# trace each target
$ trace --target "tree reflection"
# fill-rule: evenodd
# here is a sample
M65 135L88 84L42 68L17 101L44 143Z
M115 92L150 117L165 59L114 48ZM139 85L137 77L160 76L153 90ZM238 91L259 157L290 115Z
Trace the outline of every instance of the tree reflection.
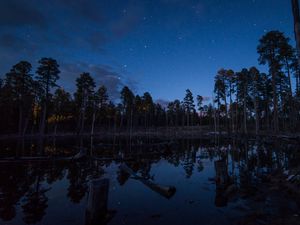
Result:
M16 211L15 207L20 199L26 192L28 188L28 184L26 178L26 172L25 167L21 166L17 167L14 165L0 164L0 217L5 221L9 221L13 219L16 215Z
M48 199L46 195L46 192L50 189L39 188L41 187L37 187L34 189L30 189L28 193L26 194L25 198L24 203L22 206L23 211L24 215L23 219L26 224L34 224L42 220L43 216L46 214L46 210L48 206ZM37 186L39 186L38 183Z
M89 181L101 177L104 173L105 168L124 162L140 177L146 181L153 181L157 171L152 169L154 165L162 160L175 167L183 168L186 180L199 173L206 173L206 166L214 162L220 162L222 166L215 164L216 174L216 192L215 205L224 207L230 199L227 195L228 189L233 183L239 190L239 194L243 197L252 196L256 191L256 185L262 175L268 174L275 170L286 169L299 163L300 154L294 151L295 146L279 142L275 143L266 143L258 141L241 140L223 141L221 139L214 143L209 140L178 140L174 146L164 146L154 147L153 143L147 140L145 146L139 147L134 145L128 146L124 140L115 140L119 145L105 147L97 145L96 139L92 142L93 155L81 161L53 161L0 164L0 215L1 221L9 221L18 215L15 205L20 204L24 215L23 219L25 224L32 224L42 221L44 216L47 212L49 194L48 189L56 182L66 179L67 181L65 197L75 204L80 203L87 194ZM122 170L116 169L116 178L120 186L126 185L130 175ZM57 140L55 148L41 146L45 149L57 149L64 154L73 154L70 147L61 147ZM28 149L24 143L17 144L18 150L18 155L23 155L23 148ZM42 151L40 145L35 154L54 154L47 151ZM29 146L38 146L35 142ZM90 140L86 145L91 146ZM30 154L34 153L33 149ZM150 143L150 147L146 145Z
M79 166L79 164L75 163L74 163L70 165L68 169L68 173L67 177L69 180L70 184L68 188L68 192L67 196L69 197L71 201L78 204L85 195L88 189L87 178L86 180L87 177L85 173L86 172L84 168Z

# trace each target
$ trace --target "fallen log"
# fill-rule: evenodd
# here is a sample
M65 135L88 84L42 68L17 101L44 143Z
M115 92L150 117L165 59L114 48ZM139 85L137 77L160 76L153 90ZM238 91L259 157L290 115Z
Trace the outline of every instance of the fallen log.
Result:
M36 156L38 157L19 157L21 158L11 157L1 158L0 161L0 163L9 163L32 162L49 161L64 161L71 160L71 157L50 157L48 156L42 157Z
M74 156L70 157L70 159L75 160L79 160L85 158L87 155L87 149L85 148L80 148L80 151L76 154Z
M176 193L176 188L173 186L163 186L150 181L142 177L137 175L133 170L124 163L122 163L119 168L131 175L133 179L139 180L141 182L152 190L166 198L169 199Z

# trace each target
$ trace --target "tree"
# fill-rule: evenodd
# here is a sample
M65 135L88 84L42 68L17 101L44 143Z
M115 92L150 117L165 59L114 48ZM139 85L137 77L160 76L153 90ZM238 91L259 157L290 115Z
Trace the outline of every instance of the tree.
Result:
M39 62L39 66L36 72L37 72L36 78L39 84L42 91L42 113L40 125L40 135L43 135L45 131L46 122L48 113L47 110L48 107L51 88L55 87L57 86L56 82L59 78L59 66L57 63L57 61L51 58L42 58Z
M63 88L57 88L55 92L53 98L53 103L54 113L52 117L54 121L54 132L56 135L58 123L61 122L65 121L67 120L69 116L71 116L72 101L70 93L66 92Z
M192 116L194 116L195 110L195 108L193 96L192 92L188 89L186 90L186 94L183 102L186 114L187 120L187 126L190 126L190 119L192 113ZM192 124L193 126L193 122L192 120Z
M259 40L259 44L257 48L257 51L260 56L259 59L259 63L264 65L268 64L270 73L272 77L273 104L274 112L273 120L274 130L275 134L279 131L278 108L278 98L277 87L276 83L278 79L280 73L281 67L281 63L283 58L282 54L282 48L286 46L288 42L288 38L286 38L282 32L276 31L271 31L266 34Z
M144 122L145 128L149 127L150 123L151 125L152 116L153 118L154 105L152 97L149 92L145 92L142 97L142 101L144 116Z
M93 112L92 127L91 132L93 135L94 129L94 124L96 119L97 113L100 118L100 123L105 116L105 112L108 104L108 99L107 90L105 86L103 85L99 87L94 96Z
M254 107L255 119L255 131L256 135L258 135L260 127L260 109L259 105L260 105L263 88L262 80L261 75L258 69L254 67L251 67L249 71L251 80L249 90L250 94L249 94L253 103Z
M214 89L215 97L214 102L218 103L217 104L217 119L216 124L218 127L219 132L221 131L220 128L220 120L221 102L222 100L226 99L226 86L223 78L221 74L218 71L218 73L215 77L215 85Z
M104 108L108 103L109 100L106 87L103 85L101 86L100 86L96 93L98 106L100 110Z
M237 95L240 101L242 101L243 113L243 130L244 134L247 134L247 104L249 101L249 90L250 76L249 71L246 69L242 69L242 71L237 73Z
M30 73L32 67L30 63L26 61L21 61L13 66L9 73L6 74L6 83L10 88L11 94L11 98L15 101L18 106L19 115L18 124L18 132L20 136L24 135L27 126L25 120L28 120L29 116L28 114L31 108L32 98L33 79Z
M203 97L201 95L197 95L197 104L199 113L200 121L200 127L201 125L201 121L203 109Z
M298 0L291 0L292 4L292 8L294 21L294 32L296 44L297 53L298 63L297 61L299 68L300 66L300 59L299 55L300 51L300 20L299 9L299 5Z
M183 114L182 108L179 100L177 98L174 102L175 118L175 122L176 128L179 124L180 113L181 114Z
M86 116L87 111L93 111L94 107L94 89L96 85L95 84L94 80L90 75L89 73L85 72L84 71L76 80L76 85L77 89L75 93L74 92L75 102L77 109L79 109L78 123L78 127L77 131L81 134L83 133L84 129L85 122Z
M270 108L272 100L272 95L273 97L272 90L272 84L271 80L267 74L263 73L262 73L260 77L261 79L260 78L262 85L262 106L264 113L264 118L266 126L265 126L268 130L270 126Z
M121 90L121 99L123 111L125 115L126 118L127 128L130 128L131 131L132 127L132 121L135 97L132 91L126 86Z
M227 70L226 70L222 68L222 69L219 70L217 76L218 76L220 80L222 80L223 85L222 89L223 87L222 93L223 91L222 97L223 102L224 100L224 108L223 106L225 113L225 126L227 127L227 131L229 131L228 116L228 110L227 101L228 87L228 83Z
M235 74L233 70L229 69L230 70L226 70L226 87L228 87L227 90L227 96L228 96L230 101L229 106L231 121L230 131L231 133L231 130L234 130L234 124L233 107L233 101L232 97L235 91L234 86L235 81L236 79Z
M283 58L282 61L283 66L285 69L287 75L286 79L283 73L283 78L282 83L285 83L287 94L286 103L286 107L284 111L288 110L289 126L290 128L294 127L295 115L295 110L293 98L292 83L291 78L291 74L294 68L294 63L297 57L296 58L295 49L288 43L286 43L286 44L282 46L280 54L281 54ZM297 75L297 69L295 72L296 72Z

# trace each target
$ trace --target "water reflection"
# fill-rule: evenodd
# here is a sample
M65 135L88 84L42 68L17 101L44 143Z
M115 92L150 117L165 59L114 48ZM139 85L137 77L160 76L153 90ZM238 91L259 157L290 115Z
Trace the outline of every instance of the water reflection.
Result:
M206 189L213 194L213 201L208 198L197 207L205 212L207 205L211 205L210 213L218 213L218 207L227 208L232 199L249 197L254 195L261 176L277 170L287 169L296 165L300 157L294 145L281 142L267 143L256 141L241 141L179 140L168 142L157 140L133 140L129 146L127 140L98 140L84 139L58 140L26 141L22 140L2 143L3 152L0 161L0 221L10 221L10 224L37 224L57 222L61 224L73 224L73 222L63 218L66 207L82 219L78 224L83 224L87 221L85 213L92 182L99 179L109 179L111 184L109 186L110 192L106 191L108 197L105 201L104 214L98 209L99 214L105 217L100 224L117 224L125 219L129 221L135 222L134 218L130 216L133 211L139 211L135 206L131 206L130 197L126 198L125 193L129 196L140 196L142 200L149 198L157 203L154 208L163 210L170 207L176 213L162 219L177 225L176 207L181 206L186 200L203 194L198 187L210 182ZM148 188L167 198L172 198L168 203L146 191ZM74 156L79 152L84 153L85 157L74 160ZM56 208L60 208L61 214L51 217ZM190 209L187 214L197 217L197 213ZM128 209L120 206L121 198L124 205L128 205ZM146 224L153 224L158 221L148 220ZM183 191L186 189L193 189L190 193ZM190 205L196 200L188 200ZM183 205L184 209L189 209L188 205ZM63 205L56 205L58 201ZM136 183L136 179L142 186ZM115 210L107 210L111 207Z

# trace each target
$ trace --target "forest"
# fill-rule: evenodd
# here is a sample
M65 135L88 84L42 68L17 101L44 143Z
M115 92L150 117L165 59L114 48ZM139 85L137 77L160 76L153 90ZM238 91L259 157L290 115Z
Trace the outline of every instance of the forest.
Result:
M125 85L120 92L120 100L112 101L108 95L106 87L102 85L97 88L93 75L88 72L81 73L76 79L76 89L74 93L69 93L57 84L61 75L58 62L52 58L41 58L38 67L34 72L30 62L21 61L12 66L11 70L0 81L0 134L5 135L15 135L20 136L53 134L70 132L76 134L96 134L99 130L132 132L139 130L155 129L161 127L167 127L171 128L186 127L200 128L205 131L224 132L231 134L253 134L257 135L268 133L276 134L280 131L285 133L299 131L300 107L300 70L298 61L297 52L292 46L289 39L282 32L276 30L265 33L260 39L257 47L258 63L266 66L268 73L260 72L255 66L237 71L230 69L220 69L216 74L214 80L214 96L208 104L204 104L206 99L200 95L195 95L187 88L184 98L171 101L165 106L155 102L149 92L145 92L142 96L136 94Z
M300 225L300 205L300 13L298 0L230 1L209 0L109 1L102 0L78 1L45 1L41 4L35 0L21 1L20 0L0 1L0 55L6 57L0 63L0 128L0 224L44 224L81 225L159 224L188 225L211 224L234 225ZM139 80L140 87L135 89L135 81ZM157 101L156 96L170 99Z

